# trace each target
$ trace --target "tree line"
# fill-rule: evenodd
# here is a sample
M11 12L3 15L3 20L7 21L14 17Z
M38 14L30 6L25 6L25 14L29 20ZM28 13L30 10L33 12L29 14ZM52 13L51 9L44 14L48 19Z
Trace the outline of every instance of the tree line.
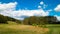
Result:
M8 21L12 21L17 23L21 23L21 21L13 18L12 17L4 16L0 14L0 23L3 24L8 24Z
M12 21L18 23L19 24L23 23L22 24L30 25L37 24L35 25L46 24L60 24L60 20L59 22L56 17L52 16L43 16L45 17L39 16L34 16L28 17L21 21L22 20L18 20L11 17L0 15L0 23L4 23L8 24L7 20L8 21Z
M60 23L57 19L56 17L52 16L46 16L42 17L38 16L32 16L28 18L25 18L23 21L24 24L29 24L30 25L34 24L38 25L43 24L60 24Z

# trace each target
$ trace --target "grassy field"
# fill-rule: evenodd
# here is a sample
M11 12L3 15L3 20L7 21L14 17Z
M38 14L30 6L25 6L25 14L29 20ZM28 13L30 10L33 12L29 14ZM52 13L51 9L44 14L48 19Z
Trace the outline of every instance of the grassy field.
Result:
M48 27L46 28L38 27L36 26L26 25L14 24L0 24L0 34L60 34L60 24L51 24L45 25Z
M0 24L0 34L46 34L48 32L48 28L44 28L35 26L26 25L14 24Z
M60 34L60 24L47 24L49 25L45 25L49 28L49 32L46 34Z

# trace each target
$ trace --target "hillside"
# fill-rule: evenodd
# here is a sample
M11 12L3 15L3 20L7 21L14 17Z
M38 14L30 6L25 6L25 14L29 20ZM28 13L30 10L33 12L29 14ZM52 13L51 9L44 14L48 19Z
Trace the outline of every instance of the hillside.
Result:
M43 16L45 17L40 16L36 16L26 17L24 20L20 21L22 20L18 20L14 18L6 16L0 15L0 23L8 23L8 21L11 21L17 23L22 23L27 25L28 23L28 25L37 24L37 25L44 24L60 24L60 23L57 19L56 17L52 16Z
M43 24L60 24L60 23L57 19L56 17L52 16L46 16L42 17L38 16L30 16L32 17L25 18L23 21L24 24L29 24L30 25L34 24L38 25Z
M8 21L16 22L17 23L21 23L21 21L13 18L12 17L4 16L0 14L0 23L8 23Z

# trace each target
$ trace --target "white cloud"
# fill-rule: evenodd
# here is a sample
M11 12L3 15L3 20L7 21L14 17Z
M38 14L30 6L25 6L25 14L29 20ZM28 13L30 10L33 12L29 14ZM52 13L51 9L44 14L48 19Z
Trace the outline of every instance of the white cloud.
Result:
M12 13L16 15L14 16L23 16L21 15L28 16L34 16L35 15L46 16L48 15L48 10L46 13L44 10L40 9L36 10L23 10L13 11Z
M17 19L24 19L19 17L23 16L48 16L49 15L49 11L45 11L41 8L42 9L30 10L15 10L16 8L17 2L9 2L11 3L7 3L1 4L0 2L0 14L1 14L5 16L9 16Z
M59 22L60 20L60 16L54 15L57 19Z
M60 11L60 4L58 5L57 6L54 10L56 11Z
M49 14L49 12L47 11L45 12L44 10L40 9L38 10L24 10L12 11L1 12L1 14L5 15L6 16L14 17L14 18L18 19L19 18L19 20L21 16L48 16ZM23 19L22 17L21 19ZM18 18L17 18L17 17L18 17Z
M38 6L38 8L43 8L40 6Z
M11 2L9 3L5 3L1 4L0 2L0 10L4 10L2 11L8 10L6 11L10 10L8 11L13 10L14 10L16 6L17 2Z
M13 12L15 10L17 3L18 2L12 2L8 3L2 3L4 4L0 3L0 14L4 14L6 17L7 15L10 16L7 14L11 14L11 12Z
M42 5L45 3L42 1L39 3Z
M39 6L37 7L40 8L42 7L44 10L47 6L49 5L47 5L42 1L41 1Z

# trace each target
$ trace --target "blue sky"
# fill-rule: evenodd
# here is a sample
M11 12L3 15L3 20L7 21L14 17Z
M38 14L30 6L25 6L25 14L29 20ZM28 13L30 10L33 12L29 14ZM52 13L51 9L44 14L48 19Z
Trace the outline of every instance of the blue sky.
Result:
M4 5L4 6L8 4L11 3L10 5L12 4L13 6L15 6L15 7L11 7L14 8L14 10L8 9L9 7L7 7L7 8L5 7L6 9L8 9L9 11L10 12L10 10L11 10L11 14L13 12L15 14L11 15L11 17L15 17L18 18L22 16L27 16L27 15L25 15L27 13L28 14L29 13L30 14L30 12L32 12L32 14L30 16L32 16L33 13L34 15L36 14L36 15L41 15L42 16L43 13L43 16L56 16L58 19L60 19L60 0L0 0L0 3L1 5ZM23 14L24 14L24 15L22 15L20 14L21 16L18 16L18 17L13 15L19 15L19 12L21 12L21 11L24 12ZM3 10L2 14L6 16L4 13L4 11L7 12L5 9ZM14 3L17 3L15 5L13 5ZM37 13L35 13L35 10ZM41 14L39 14L39 11ZM2 10L1 8L0 10ZM26 12L27 10L28 12ZM6 4L4 5L4 4ZM31 11L29 12L29 11ZM17 12L15 13L15 12ZM24 14L24 13L26 13ZM13 3L13 4L12 3ZM8 5L9 6L9 5ZM25 12L24 11L25 11ZM38 12L37 12L38 11ZM40 11L41 11L41 12ZM34 13L33 12L34 12ZM10 14L10 13L9 13ZM8 15L9 16L9 15ZM29 15L28 16L29 16Z

